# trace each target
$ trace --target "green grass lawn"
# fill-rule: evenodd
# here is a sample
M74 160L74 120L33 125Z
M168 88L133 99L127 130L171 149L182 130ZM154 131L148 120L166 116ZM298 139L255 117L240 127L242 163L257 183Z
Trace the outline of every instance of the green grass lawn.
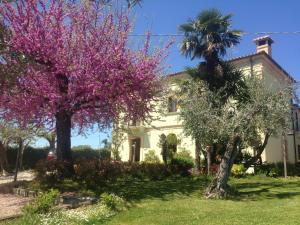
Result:
M255 176L241 179L231 179L230 184L239 191L236 197L229 200L209 200L203 199L202 195L204 188L208 181L204 179L176 178L163 181L149 182L131 182L125 183L121 186L112 186L110 189L126 198L131 204L128 210L122 212L104 223L107 225L154 225L158 224L165 225L191 225L195 224L216 225L225 225L260 224L258 225L271 224L285 225L294 224L300 224L300 178L278 179L261 176Z

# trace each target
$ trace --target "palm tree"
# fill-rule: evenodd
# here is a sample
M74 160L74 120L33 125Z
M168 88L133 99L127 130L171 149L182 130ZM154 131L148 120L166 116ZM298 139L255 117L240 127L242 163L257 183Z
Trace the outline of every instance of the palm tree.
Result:
M226 55L227 49L240 43L241 35L241 31L230 29L231 23L231 14L223 16L216 8L202 11L195 19L190 19L187 23L183 24L179 27L179 30L184 33L184 38L181 44L180 49L182 54L194 60L195 58L204 59L204 61L199 64L198 68L190 68L186 71L195 79L199 78L207 82L209 89L216 91L225 87L224 92L224 103L231 96L236 96L240 86L243 87L243 83L240 79L239 72L234 70L231 66L224 62L223 62L222 58ZM200 162L199 157L201 150L200 140L196 140L195 155L195 163L196 169L200 169ZM207 157L206 155L208 172L209 172L212 146L207 146Z
M216 9L203 10L195 19L190 19L187 23L183 24L179 27L179 30L184 33L184 39L181 44L180 49L182 54L192 59L199 58L203 58L205 62L204 63L207 72L209 76L213 76L219 63L226 54L228 48L239 44L241 37L241 31L237 30L230 30L231 22L231 14L224 16Z

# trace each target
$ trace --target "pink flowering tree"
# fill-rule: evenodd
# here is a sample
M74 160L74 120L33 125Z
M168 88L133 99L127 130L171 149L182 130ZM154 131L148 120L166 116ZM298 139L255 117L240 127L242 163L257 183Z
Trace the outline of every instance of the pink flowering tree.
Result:
M2 79L1 86L0 106L3 111L3 117L8 120L17 119L25 125L33 122L42 125L55 126L57 134L57 147L58 159L72 163L71 148L71 129L76 128L82 131L96 123L103 127L107 127L122 115L122 120L129 120L144 119L151 110L153 101L160 86L158 75L161 71L160 63L164 55L165 50L149 53L148 48L149 38L147 38L145 45L141 50L131 50L128 46L128 36L131 30L131 25L127 13L111 13L104 7L93 7L93 4L69 4L61 0L19 0L14 3L5 3L0 6L0 12L4 17L6 26L10 29L10 37L6 41L7 45L14 51L22 54L26 62L25 67L22 71L14 75L13 82L9 79Z

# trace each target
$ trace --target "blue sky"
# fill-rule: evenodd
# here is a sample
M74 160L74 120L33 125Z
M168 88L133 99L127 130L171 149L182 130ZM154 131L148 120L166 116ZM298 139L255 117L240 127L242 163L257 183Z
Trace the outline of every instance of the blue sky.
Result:
M296 0L287 0L283 1L279 0L249 0L247 1L235 0L143 0L142 7L137 6L134 10L135 24L135 28L133 33L142 34L149 31L155 34L173 34L178 32L178 25L186 22L189 18L193 18L202 10L212 8L217 8L224 14L233 14L232 27L246 32L287 31L291 32L296 31L300 31L300 1ZM290 34L288 35L278 34L271 35L275 42L273 45L273 58L288 72L297 80L300 80L300 34ZM187 66L194 65L197 61L193 62L180 55L178 48L181 39L179 36L170 50L169 56L165 63L167 73L182 71ZM245 35L242 40L239 46L229 50L228 57L234 57L249 54L255 52L255 46L252 40L259 35ZM110 133L90 132L85 137L81 136L72 136L72 146L87 144L97 148L102 139L107 138ZM154 47L160 47L162 42L166 43L171 38L152 37L152 43ZM132 37L130 41L140 43L142 37ZM38 145L46 145L46 142L39 142Z

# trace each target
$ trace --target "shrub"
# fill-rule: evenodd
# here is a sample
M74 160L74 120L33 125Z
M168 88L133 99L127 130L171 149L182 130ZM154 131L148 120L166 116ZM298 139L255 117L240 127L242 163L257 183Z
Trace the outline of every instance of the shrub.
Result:
M65 165L63 162L55 160L49 161L42 160L37 163L37 164L35 168L36 175L36 179L41 183L47 187L54 187L63 181L65 172Z
M22 166L23 164L23 169L32 169L36 167L37 162L43 159L46 159L49 149L50 148L35 148L28 146L24 151L23 157L23 161ZM17 148L8 147L7 156L9 166L11 169L15 168L15 164L17 155Z
M52 207L58 202L59 193L57 190L51 189L49 192L43 193L37 196L37 197L34 201L34 202L29 204L24 207L25 214L44 213L45 213L49 212Z
M74 160L83 159L88 159L99 158L100 156L99 150L94 150L89 148L85 149L74 149L73 147L72 151L72 155Z
M75 151L84 151L88 150L92 151L94 149L89 145L80 145L72 147L72 150Z
M154 150L149 150L145 155L144 162L149 163L160 163L160 159L159 158L156 154Z
M189 158L193 159L191 155L191 152L188 150L184 148L182 149L178 152L175 154L179 157L182 157Z
M278 162L280 163L264 163L255 167L255 173L260 174L264 174L268 176L273 177L284 176L284 166L282 162ZM293 176L297 175L298 172L295 165L291 163L287 163L287 172L288 176Z
M125 201L120 197L114 194L110 194L105 192L106 193L101 194L101 199L100 199L108 208L112 210L116 210L118 211L124 208L125 206Z
M111 158L111 150L109 149L104 148L97 151L99 151L99 156L101 160L110 160Z
M231 175L235 177L240 177L244 176L246 171L245 168L243 164L233 164L231 171Z
M171 168L173 173L183 175L188 175L191 173L188 171L194 167L194 161L192 157L188 157L176 156L171 160Z

